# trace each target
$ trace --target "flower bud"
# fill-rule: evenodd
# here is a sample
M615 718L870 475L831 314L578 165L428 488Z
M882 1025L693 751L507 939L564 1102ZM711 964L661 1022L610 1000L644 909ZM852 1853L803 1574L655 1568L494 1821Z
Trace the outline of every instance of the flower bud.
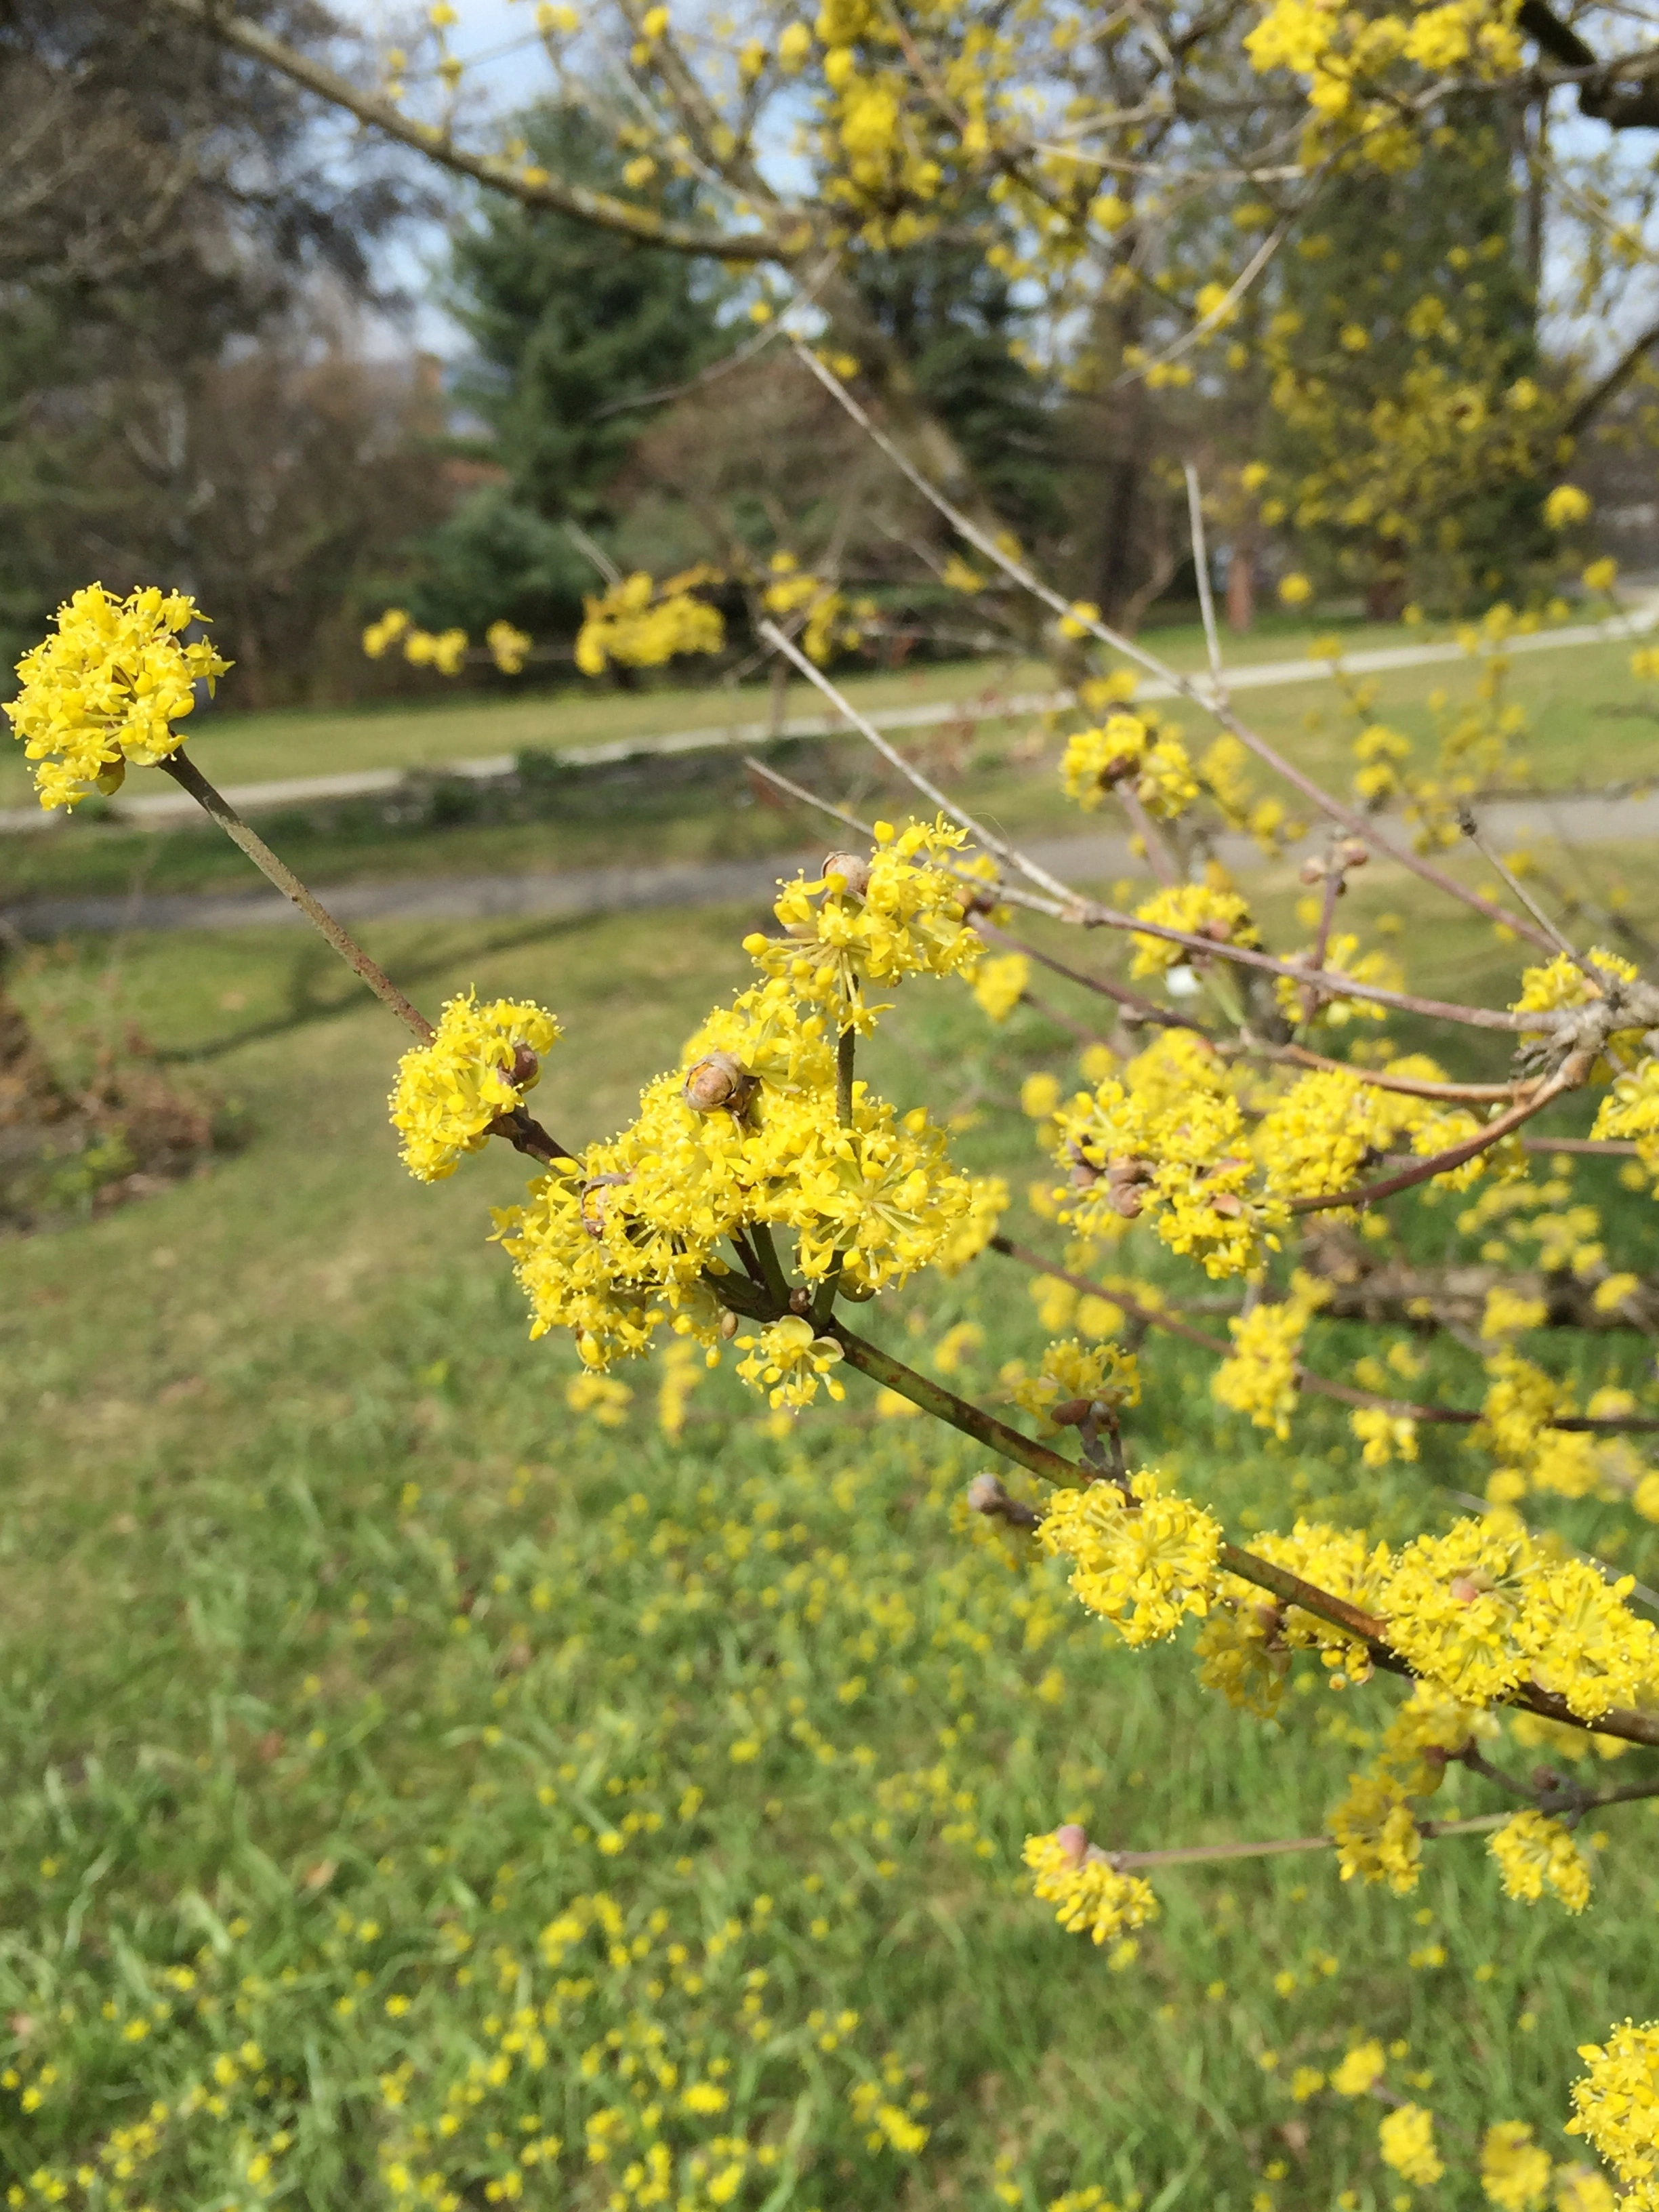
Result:
M723 1340L729 1341L735 1337L739 1324L738 1315L728 1308L721 1310L719 1324L719 1333Z
M1058 1426L1077 1426L1087 1420L1091 1413L1093 1401L1085 1397L1074 1397L1058 1401L1049 1410L1048 1418Z
M842 878L846 894L861 898L867 894L870 878L869 861L855 854L836 852L827 855L820 871L823 878L837 877Z
M971 1480L966 1493L966 1502L969 1510L983 1515L993 1515L1000 1512L1006 1499L1006 1493L998 1476L994 1472L981 1472Z
M515 1042L512 1061L503 1070L515 1088L521 1091L533 1085L539 1078L540 1064L538 1057L529 1046L522 1042Z
M1370 849L1364 841L1355 836L1345 841L1339 849L1339 856L1344 867L1350 870L1364 866L1370 860Z
M1327 876L1328 870L1325 860L1318 855L1310 855L1301 865L1298 870L1298 878L1305 885L1312 886L1322 883Z
M1054 1840L1074 1868L1083 1864L1088 1847L1086 1832L1078 1823L1066 1823L1054 1831Z
M706 1055L687 1072L682 1091L687 1103L698 1112L707 1114L724 1109L738 1116L743 1113L757 1085L757 1079L748 1073L731 1054L718 1049Z

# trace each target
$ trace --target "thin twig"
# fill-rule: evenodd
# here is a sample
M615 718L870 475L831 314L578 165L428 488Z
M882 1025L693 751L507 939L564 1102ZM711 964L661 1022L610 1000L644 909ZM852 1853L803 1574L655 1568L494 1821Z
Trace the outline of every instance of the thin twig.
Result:
M1058 898L1070 902L1076 898L1070 888L979 823L898 751L867 719L859 713L809 657L771 620L759 623L757 635L782 653L887 762L935 805L975 837L984 848Z
M1507 1103L1534 1086L1523 1080L1503 1084L1468 1084L1443 1083L1400 1076L1389 1070L1372 1069L1323 1055L1296 1044L1273 1045L1255 1038L1218 1042L1214 1048L1225 1057L1241 1054L1271 1062L1350 1075L1364 1086L1425 1099L1471 1103Z
M873 842L874 830L872 825L793 781L752 755L744 755L742 761L744 767L794 799L826 814Z
M421 1043L430 1042L434 1029L373 960L205 777L181 750L157 764L196 801L276 888L292 902L371 991L386 1005Z
M1553 1078L1529 1098L1520 1102L1468 1139L1427 1157L1392 1176L1341 1193L1298 1198L1290 1200L1290 1211L1295 1215L1340 1207L1364 1207L1458 1167L1492 1145L1585 1079L1595 1060L1593 1051L1573 1054Z
M1164 1331L1221 1359L1232 1357L1233 1346L1181 1318L1179 1310L1146 1305L1127 1293L1084 1276L1005 1236L992 1237L988 1248L1039 1273L1049 1276L1079 1291L1119 1306L1133 1322ZM1422 1425L1473 1427L1485 1418L1480 1410L1423 1405L1373 1393L1317 1375L1298 1364L1294 1377L1297 1390L1358 1408L1382 1411ZM1544 1425L1558 1431L1606 1435L1659 1432L1659 1416L1559 1416Z
M1324 1835L1255 1842L1242 1841L1140 1851L1091 1847L1089 1856L1120 1872L1163 1865L1191 1864L1334 1849L1335 1838ZM1449 1820L1419 1820L1414 1823L1419 1836L1426 1840L1495 1831L1515 1816L1510 1810ZM1579 1812L1659 1796L1658 1778L1601 1792L1570 1792L1571 1802L1559 1808ZM1475 1771L1531 1799L1553 1802L1557 1793L1540 1793L1513 1782L1482 1761L1460 1754Z
M1472 811L1466 805L1458 810L1459 828L1464 836L1548 935L1558 949L1592 977L1595 972L1492 846L1479 828Z
M276 888L287 896L358 977L393 1012L421 1044L429 1043L435 1033L432 1025L209 781L181 750L157 764L194 799ZM504 1137L518 1151L545 1163L573 1156L520 1105L492 1123L489 1133Z
M1553 950L1553 944L1529 922L1467 887L1407 847L1399 847L1383 836L1374 818L1357 811L1323 790L1222 703L1209 696L1191 678L1169 666L1139 644L1067 602L947 499L883 431L831 371L806 346L796 342L795 355L919 492L982 555L1058 616L1078 623L1101 641L1163 681L1234 735L1267 766L1331 818L1341 823L1379 854L1540 948Z
M1228 704L1223 667L1221 648L1214 608L1199 477L1195 466L1189 461L1184 465L1193 555L1212 682L1218 703Z

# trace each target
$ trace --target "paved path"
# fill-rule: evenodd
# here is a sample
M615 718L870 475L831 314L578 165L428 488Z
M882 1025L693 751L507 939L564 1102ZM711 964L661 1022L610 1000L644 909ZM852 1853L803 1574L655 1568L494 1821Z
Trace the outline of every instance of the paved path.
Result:
M570 768L608 764L635 757L750 748L775 737L817 738L847 732L839 715L791 718L777 730L768 721L700 728L555 750L552 757ZM1000 696L991 692L872 712L869 719L884 731L923 728L952 722L1018 719L1064 708L1074 702L1069 691ZM241 812L252 813L312 802L384 794L398 790L409 770L386 769L228 787L225 794ZM1508 640L1506 653L1545 651L1615 641L1646 633L1659 621L1659 593L1635 604L1610 623L1564 626ZM1342 666L1353 674L1364 674L1462 661L1468 657L1455 641L1364 650L1343 656ZM119 821L160 830L195 817L195 803L169 785L156 792L125 793L110 808ZM1302 658L1238 666L1225 679L1232 693L1328 680L1329 663ZM502 755L454 762L429 771L485 781L511 774L516 757ZM59 827L64 817L33 807L0 811L0 834ZM1149 678L1140 684L1136 698L1155 702L1176 696L1175 685ZM1212 690L1207 675L1194 679L1206 697Z
M454 921L511 917L578 918L656 908L770 902L777 881L822 860L823 841L811 849L748 860L613 866L496 877L436 877L416 882L362 883L317 890L325 905L348 925L374 921ZM0 908L0 921L27 937L49 938L64 933L194 928L216 932L244 927L307 927L298 911L276 892L259 890L225 896L151 895L44 898ZM1528 832L1587 846L1659 839L1659 791L1637 798L1567 797L1500 802L1480 810L1481 827L1505 846ZM1028 856L1065 880L1085 885L1145 874L1145 863L1133 856L1123 836L1102 832L1028 842ZM1262 865L1259 850L1247 837L1219 839L1219 857L1236 872L1245 876Z

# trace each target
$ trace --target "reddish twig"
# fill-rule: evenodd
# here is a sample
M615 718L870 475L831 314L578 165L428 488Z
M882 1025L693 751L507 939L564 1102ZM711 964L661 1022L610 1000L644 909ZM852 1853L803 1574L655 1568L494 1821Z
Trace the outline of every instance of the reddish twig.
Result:
M1494 1144L1585 1079L1594 1061L1594 1052L1572 1054L1556 1075L1529 1099L1522 1100L1471 1138L1421 1160L1390 1177L1342 1193L1298 1198L1289 1201L1291 1212L1300 1215L1332 1208L1364 1207L1453 1170Z

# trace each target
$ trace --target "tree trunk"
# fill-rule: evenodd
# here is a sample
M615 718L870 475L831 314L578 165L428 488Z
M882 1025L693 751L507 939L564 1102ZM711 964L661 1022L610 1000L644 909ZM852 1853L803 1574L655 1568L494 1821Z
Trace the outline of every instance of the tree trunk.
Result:
M1247 633L1253 626L1255 607L1255 549L1252 532L1241 529L1235 536L1230 552L1225 589L1225 614L1229 629L1235 633Z

